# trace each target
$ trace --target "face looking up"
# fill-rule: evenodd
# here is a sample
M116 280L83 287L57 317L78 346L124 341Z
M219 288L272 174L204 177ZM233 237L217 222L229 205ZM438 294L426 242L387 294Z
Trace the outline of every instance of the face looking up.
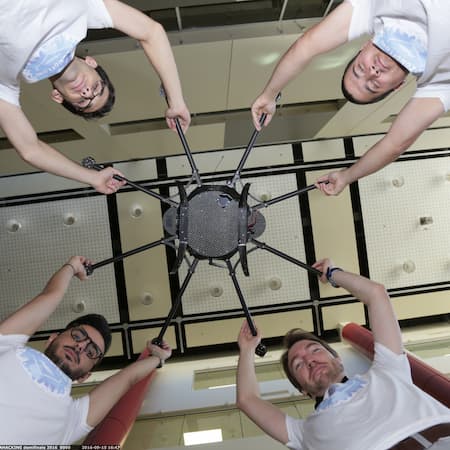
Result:
M406 77L407 73L404 68L397 63L394 59L379 49L369 40L364 46L360 52L350 64L344 75L343 84L348 93L359 103L369 103L386 93L401 87Z
M305 339L295 343L289 350L288 355L288 366L290 372L302 387L302 391L313 397L322 396L330 385L341 381L344 375L344 369L340 358L334 356L324 347L319 343L315 341Z

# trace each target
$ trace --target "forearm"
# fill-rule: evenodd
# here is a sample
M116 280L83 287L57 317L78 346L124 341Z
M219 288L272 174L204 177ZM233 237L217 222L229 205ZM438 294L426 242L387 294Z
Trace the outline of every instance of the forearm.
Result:
M96 426L119 400L130 388L150 374L153 370L157 368L160 362L159 356L150 356L149 357L135 362L123 369L100 384L89 394L90 398L90 404L87 422L91 426Z
M95 185L96 181L96 172L83 167L79 164L71 160L55 149L42 141L38 140L36 143L28 147L17 148L19 154L23 160L42 171L90 185Z
M385 137L381 140L370 149L354 164L345 170L345 176L348 184L353 183L353 182L378 171L397 159L409 146L410 142L396 145L390 141L389 137Z
M399 325L388 294L383 284L372 281L362 276L343 271L333 271L332 278L337 284L345 289L367 306L370 326L374 336L375 341L380 343L398 354L402 353L403 349L401 334Z
M74 272L70 265L64 265L52 276L41 293L28 303L23 306L0 324L0 334L24 334L30 336L35 333L55 310L61 302L73 276Z
M140 40L144 52L157 73L164 87L168 103L172 107L176 108L178 106L184 105L184 101L178 71L172 50L167 36L163 28L160 24L153 22L150 30L144 39Z
M254 365L254 353L250 351L241 351L239 357L237 369L237 381L236 385L237 406L245 411L248 399L255 398L260 398L260 393Z

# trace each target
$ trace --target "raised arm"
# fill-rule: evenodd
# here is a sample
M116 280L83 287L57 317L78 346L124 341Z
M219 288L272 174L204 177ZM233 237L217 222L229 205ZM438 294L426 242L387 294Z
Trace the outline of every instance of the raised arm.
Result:
M394 122L386 135L366 152L357 162L348 168L338 171L334 171L323 176L318 179L316 185L321 191L327 195L337 195L349 184L357 180L373 173L381 169L398 158L403 152L409 148L420 135L425 130L439 117L443 114L444 108L440 100L436 98L412 98L401 111ZM328 183L319 183L324 181L328 181Z
M160 362L163 362L171 356L171 347L164 341L161 348L148 341L147 346L150 352L150 356L144 359L138 360L107 379L92 390L89 395L89 410L87 419L87 423L93 427L100 423L106 415L122 396L136 383L143 379L159 366Z
M147 57L159 76L164 87L169 106L166 112L166 118L168 125L171 129L175 129L175 118L179 118L183 130L186 131L190 123L190 114L187 108L183 97L181 85L172 49L166 34L162 26L141 12L117 0L103 0L112 18L115 28L121 31L131 37L139 41Z
M114 193L123 183L113 179L114 174L122 175L118 170L111 168L107 168L99 172L87 169L69 159L49 145L38 139L35 131L22 110L18 107L0 99L0 125L9 140L24 161L39 169L49 173L91 185L99 192L106 194Z
M28 303L23 306L0 323L0 334L23 334L29 336L33 335L56 309L61 302L69 286L71 280L74 276L81 280L85 280L87 278L85 269L82 263L89 262L85 257L79 256L73 256L50 278L42 292Z
M287 84L305 68L315 56L330 51L347 42L352 12L352 5L348 2L343 2L332 11L329 15L298 38L283 56L275 68L267 84L262 92L252 105L252 113L254 125L258 131L261 127L259 121L262 114L266 112L267 116L264 125L266 126L270 122L275 111L276 104L275 100L277 96Z
M332 274L331 279L339 286L345 289L351 294L367 306L371 328L374 336L374 340L384 345L395 353L399 354L403 353L403 348L401 334L399 325L388 294L384 286L365 277L345 271L335 270ZM320 279L323 283L328 283L327 274L328 268L334 267L331 259L323 259L312 265L323 273Z
M253 336L248 325L247 321L244 321L239 334L238 341L240 352L237 371L237 406L241 410L264 431L272 437L285 445L288 441L288 436L285 421L285 414L271 403L261 399L258 383L255 372L254 361L255 350L261 339L259 330L257 336Z

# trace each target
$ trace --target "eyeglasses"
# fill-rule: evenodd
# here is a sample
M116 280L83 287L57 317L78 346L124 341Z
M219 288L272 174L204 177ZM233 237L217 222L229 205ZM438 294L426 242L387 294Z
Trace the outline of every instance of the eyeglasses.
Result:
M79 102L75 104L74 105L78 111L84 111L88 109L91 105L94 99L97 97L102 95L106 86L106 84L102 79L98 79L95 83L92 90L92 95L90 96L86 96L82 95L83 99Z
M84 351L89 359L98 359L104 356L103 352L102 352L98 346L90 337L84 328L80 327L71 328L71 336L74 341L78 343L88 340L90 342L85 346Z

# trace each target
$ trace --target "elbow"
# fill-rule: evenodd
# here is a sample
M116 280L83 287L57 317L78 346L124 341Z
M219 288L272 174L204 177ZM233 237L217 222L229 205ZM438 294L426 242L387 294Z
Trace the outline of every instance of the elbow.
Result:
M376 299L383 299L389 302L390 298L387 291L385 286L382 284L377 282L373 282L372 289L371 287L370 297Z
M166 33L163 27L160 23L153 20L147 17L147 22L145 27L145 32L141 38L139 39L142 44L153 44L160 41L161 37L166 37Z

